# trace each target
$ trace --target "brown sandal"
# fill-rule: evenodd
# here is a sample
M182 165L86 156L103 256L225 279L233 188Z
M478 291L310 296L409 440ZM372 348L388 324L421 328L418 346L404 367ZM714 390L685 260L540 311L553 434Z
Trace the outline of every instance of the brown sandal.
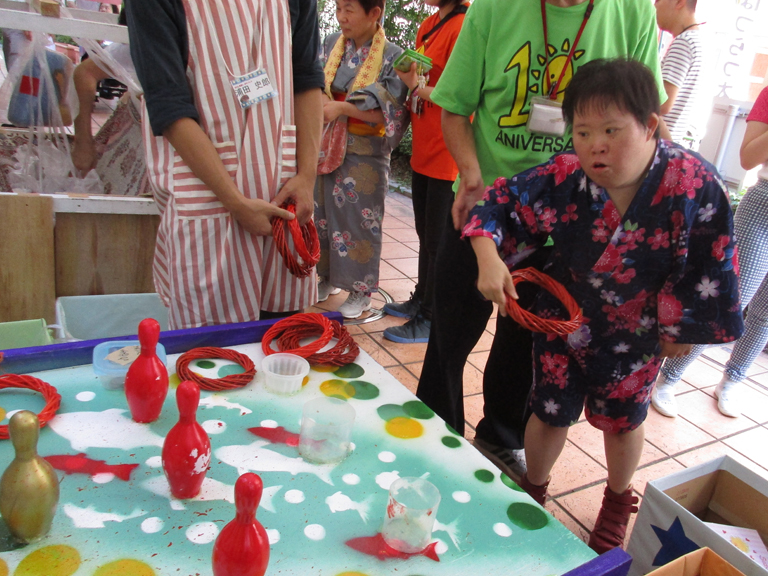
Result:
M542 485L536 485L531 483L528 479L527 474L523 474L520 481L519 486L527 493L538 503L543 507L545 505L548 495L548 486L550 482L550 478Z
M601 508L594 527L589 539L588 546L599 554L623 545L630 516L638 511L637 504L639 500L637 496L633 496L631 487L621 494L615 493L606 486Z

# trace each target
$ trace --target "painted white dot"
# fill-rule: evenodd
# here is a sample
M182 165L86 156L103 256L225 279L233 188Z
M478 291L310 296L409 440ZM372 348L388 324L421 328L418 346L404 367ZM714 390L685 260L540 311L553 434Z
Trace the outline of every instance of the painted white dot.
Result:
M163 527L164 523L162 519L158 517L151 517L144 520L141 524L141 528L143 532L150 534L156 533L160 531Z
M396 459L396 455L393 453L389 451L383 451L378 454L378 458L381 462L388 463L394 462Z
M469 493L465 491L455 491L452 495L454 500L460 503L467 503L472 499Z
M399 471L393 471L391 472L383 472L377 475L375 479L376 483L384 490L389 490L392 483L399 479Z
M162 467L162 457L158 455L159 456L154 456L149 458L145 461L146 465L151 468L158 468Z
M19 412L23 410L14 410L7 412L5 418L10 421L10 420L14 414L15 415L18 411Z
M503 523L495 523L493 526L493 531L498 535L502 537L508 537L512 535L512 530L507 524Z
M226 423L220 420L205 420L201 425L207 434L211 435L220 434L224 432L227 427Z
M302 502L306 499L304 493L300 490L293 489L288 491L284 494L284 498L288 503L297 504Z
M278 423L276 421L272 420L262 420L260 424L261 427L272 428L276 428L278 427Z
M435 551L438 555L443 554L448 551L448 547L446 543L439 539L435 539L434 542L436 542Z
M94 399L96 395L94 392L90 391L84 391L82 392L81 392L76 395L76 399L82 402L86 402L90 401Z
M318 524L311 524L306 526L304 530L305 535L311 540L319 541L324 539L326 535L326 530L322 525Z
M274 529L266 529L266 531L268 538L269 544L272 545L276 544L280 539L280 533L278 530Z
M342 475L342 481L347 484L350 485L356 485L360 483L360 477L356 474L351 473L347 474Z
M111 473L100 473L92 476L92 481L98 484L105 484L111 482L115 477L115 475Z
M354 442L350 442L349 445L349 451L352 452L356 449L356 445Z
M192 542L196 544L207 544L213 541L219 533L219 529L215 523L211 522L204 522L200 523L194 524L186 530L186 537Z
M181 511L181 510L185 510L186 508L183 502L174 498L173 497L170 501L170 505L172 510Z

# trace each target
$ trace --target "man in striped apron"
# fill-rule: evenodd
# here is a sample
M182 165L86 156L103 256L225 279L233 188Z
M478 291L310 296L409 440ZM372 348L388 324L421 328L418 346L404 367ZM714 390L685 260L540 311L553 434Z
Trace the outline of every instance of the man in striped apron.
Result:
M145 92L144 127L148 174L161 215L153 270L156 289L170 310L170 327L175 329L254 320L267 316L299 310L317 301L315 274L300 280L291 275L271 238L271 218L291 218L292 214L278 207L287 201L295 203L300 224L311 218L322 115L321 94L324 78L317 59L319 40L315 0L131 0L127 5L132 57ZM300 39L292 48L291 37Z

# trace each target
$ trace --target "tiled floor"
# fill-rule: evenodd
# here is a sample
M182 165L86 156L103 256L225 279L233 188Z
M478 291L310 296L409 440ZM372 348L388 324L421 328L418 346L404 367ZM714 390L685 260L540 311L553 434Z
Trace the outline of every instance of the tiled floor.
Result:
M711 348L687 370L678 388L680 414L676 419L665 418L651 408L646 427L645 450L634 481L634 489L641 497L648 481L727 454L768 478L768 355L762 354L751 368L745 388L746 399L744 416L735 419L722 416L717 409L712 393L730 352L730 347ZM572 427L564 452L554 470L550 490L553 497L547 508L565 525L585 541L593 526L607 475L601 434L584 420ZM386 215L383 222L384 240L382 254L380 286L398 301L406 300L413 289L417 275L418 240L414 228L411 198L391 192L386 199ZM427 344L397 344L384 339L382 332L387 326L404 323L403 319L385 316L380 321L348 327L359 345L409 389L415 392ZM465 408L467 416L467 439L474 437L474 427L482 415L482 373L495 330L495 315L470 357L464 373ZM320 304L321 310L333 310L345 300L347 294L343 292Z

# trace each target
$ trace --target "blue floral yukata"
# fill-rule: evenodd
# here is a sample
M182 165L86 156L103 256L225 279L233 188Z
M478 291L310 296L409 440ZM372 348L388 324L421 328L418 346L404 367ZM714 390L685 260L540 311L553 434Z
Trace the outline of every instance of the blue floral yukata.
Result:
M595 428L616 434L636 429L646 418L652 387L661 363L659 340L681 343L710 344L732 341L741 335L743 327L738 295L736 250L732 225L732 215L726 188L713 167L698 155L671 143L660 140L651 168L622 218L605 190L588 179L573 151L553 156L549 161L509 179L501 178L486 190L484 200L473 209L463 236L483 235L494 240L505 263L512 268L551 237L555 247L544 271L564 285L583 309L583 323L577 331L567 336L536 333L533 340L534 385L530 401L531 410L546 424L563 428L577 421L584 405L586 417ZM564 309L555 297L542 289L532 311L542 317L563 317Z

